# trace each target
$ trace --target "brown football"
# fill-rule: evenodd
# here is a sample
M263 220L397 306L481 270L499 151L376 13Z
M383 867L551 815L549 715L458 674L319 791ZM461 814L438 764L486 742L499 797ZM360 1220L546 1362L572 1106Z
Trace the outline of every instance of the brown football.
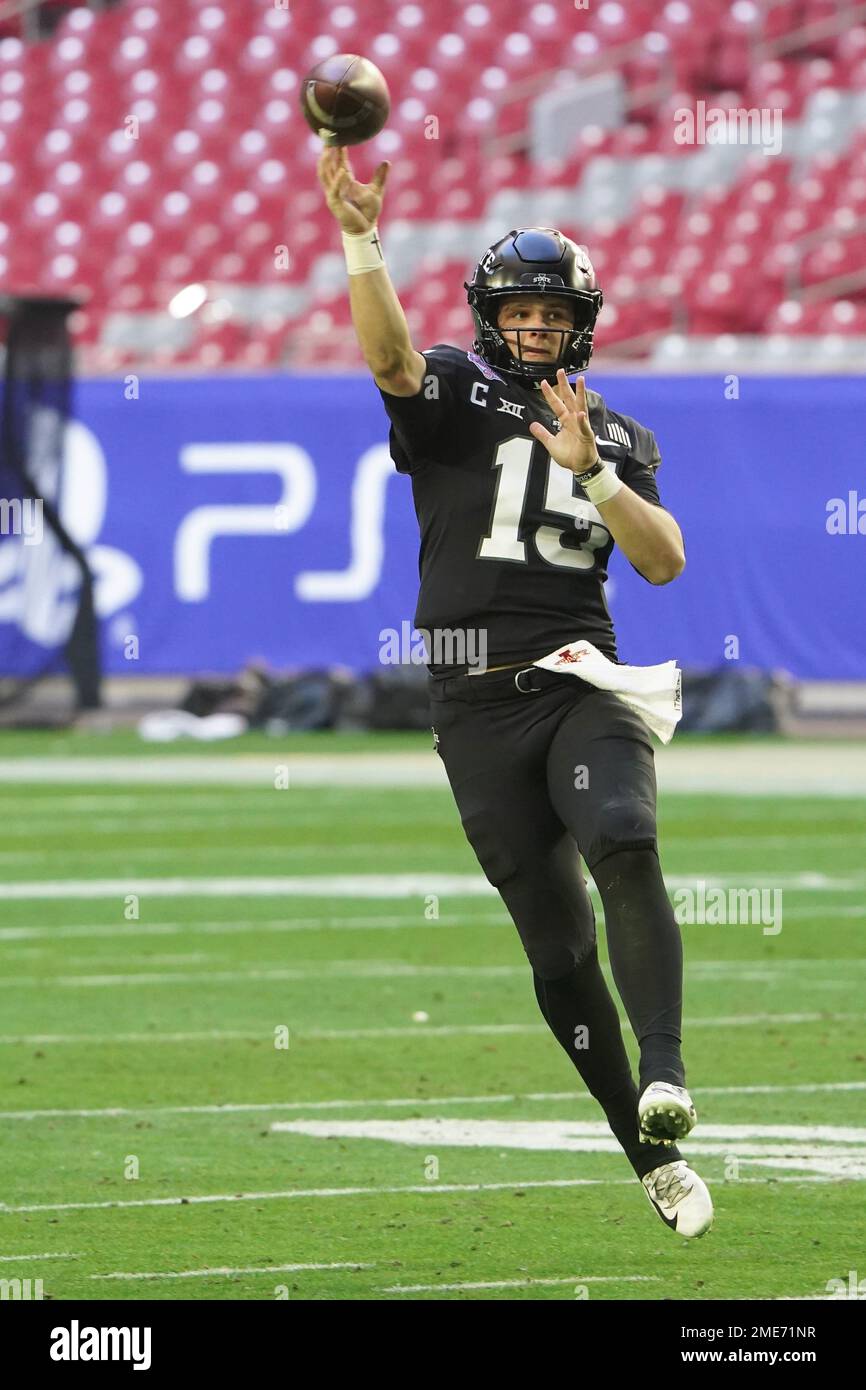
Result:
M327 145L346 146L359 144L373 138L383 128L390 111L389 93L383 74L372 62L358 54L333 55L316 65L303 80L300 91L300 103L305 119L311 128Z

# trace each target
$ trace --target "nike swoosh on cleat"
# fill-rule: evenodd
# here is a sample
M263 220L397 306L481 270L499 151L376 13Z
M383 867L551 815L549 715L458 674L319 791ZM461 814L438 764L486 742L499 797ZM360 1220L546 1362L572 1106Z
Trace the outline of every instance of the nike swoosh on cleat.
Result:
M676 1230L677 1222L677 1217L669 1218L665 1217L663 1213L654 1199L650 1198L653 1206L664 1223L669 1227Z

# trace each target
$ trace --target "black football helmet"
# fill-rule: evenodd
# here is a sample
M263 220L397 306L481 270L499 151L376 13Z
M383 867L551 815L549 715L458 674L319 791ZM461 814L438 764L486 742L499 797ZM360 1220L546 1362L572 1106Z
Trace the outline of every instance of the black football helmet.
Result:
M513 230L486 251L475 269L471 283L464 283L477 334L472 349L498 371L539 387L544 378L554 385L560 366L569 374L584 371L593 351L593 330L604 299L585 248L552 228L534 227ZM517 353L513 353L497 326L500 302L519 293L565 296L574 302L574 328L547 330L561 333L560 351L556 362L533 362L524 358L521 334L535 330L517 328Z

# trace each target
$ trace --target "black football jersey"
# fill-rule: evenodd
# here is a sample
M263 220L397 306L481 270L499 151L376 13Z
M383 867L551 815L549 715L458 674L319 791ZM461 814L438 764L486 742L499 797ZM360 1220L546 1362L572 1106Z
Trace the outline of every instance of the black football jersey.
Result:
M475 354L450 345L438 345L423 353L429 368L418 395L399 398L379 389L391 423L389 450L399 472L410 474L420 533L420 589L414 622L424 632L431 671L481 665L496 666L541 657L564 643L586 638L613 660L617 660L613 626L602 588L614 542L597 509L589 502L572 473L557 464L527 428L536 419L553 433L559 428L540 391L503 376ZM661 461L653 433L632 419L609 410L601 396L587 389L589 411L599 453L625 483L647 501L660 506L654 473Z

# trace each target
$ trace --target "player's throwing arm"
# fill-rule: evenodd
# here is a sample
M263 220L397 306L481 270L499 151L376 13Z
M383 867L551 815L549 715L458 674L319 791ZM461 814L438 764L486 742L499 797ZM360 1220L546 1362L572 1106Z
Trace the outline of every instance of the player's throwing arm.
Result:
M349 164L345 147L331 147L323 150L318 163L319 178L325 193L327 205L341 227L349 277L350 304L355 331L365 360L378 386L396 396L414 396L420 389L426 369L425 359L412 346L405 316L384 263L377 228L389 166L387 160L378 166L369 185L356 180Z

